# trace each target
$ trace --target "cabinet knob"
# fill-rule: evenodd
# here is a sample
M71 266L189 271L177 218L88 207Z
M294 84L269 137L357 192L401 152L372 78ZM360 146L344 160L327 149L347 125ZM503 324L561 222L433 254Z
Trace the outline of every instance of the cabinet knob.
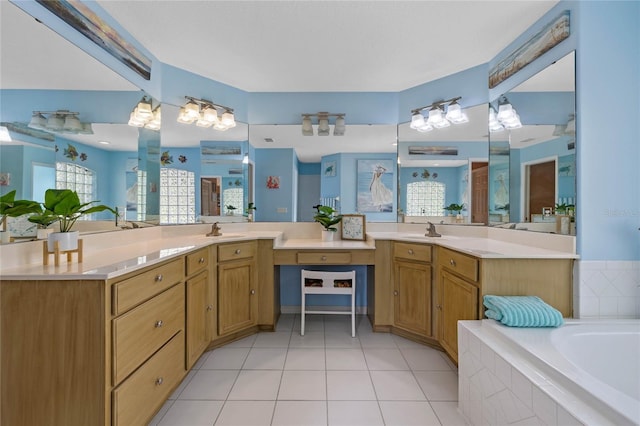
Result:
M409 255L413 255L414 253L415 252L411 249L409 249L408 252Z
M437 304L436 307L438 310L441 310L442 308L443 307L439 304Z
M399 294L397 290L393 292L394 296L398 296L398 294Z
M163 276L162 274L158 274L157 276L156 274L155 281L157 282L161 282L163 280Z
M207 305L206 309L207 311L211 311L213 310L213 306L211 305Z
M162 327L163 325L163 321L161 320L159 320L155 322L155 327L158 328Z
M204 257L201 257L201 259L200 257L198 261L201 265L202 264L205 262L205 258Z
M327 257L326 256L322 256L321 259L322 261L326 261L327 259Z
M255 295L255 291L253 288L250 292L251 295Z
M235 254L240 254L241 252L241 250L240 249L236 249L235 252Z
M163 377L158 377L155 382L155 383L157 386L162 385L164 381Z
M451 266L456 266L456 263L454 259L450 259L450 262L449 262Z

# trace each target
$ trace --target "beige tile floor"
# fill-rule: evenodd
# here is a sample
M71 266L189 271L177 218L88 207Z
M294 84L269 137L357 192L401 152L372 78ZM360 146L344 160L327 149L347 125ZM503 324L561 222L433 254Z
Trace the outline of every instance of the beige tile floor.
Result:
M457 370L443 353L400 337L385 333L373 333L367 317L358 316L356 338L350 336L350 316L306 315L305 336L300 336L300 315L281 315L275 332L259 333L204 354L150 424L162 426L231 425L243 426L256 425L343 425L347 426L394 425L434 425L457 426L466 424L457 411Z

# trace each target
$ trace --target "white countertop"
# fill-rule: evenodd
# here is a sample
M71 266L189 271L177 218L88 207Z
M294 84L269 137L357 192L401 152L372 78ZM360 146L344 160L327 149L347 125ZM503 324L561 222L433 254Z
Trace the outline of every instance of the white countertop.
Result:
M139 269L153 265L211 244L260 239L273 239L273 249L328 250L375 250L375 239L439 245L469 254L479 258L515 258L566 259L579 258L576 254L485 238L445 235L441 237L430 238L418 233L388 232L368 232L366 241L337 240L330 242L323 242L319 239L285 238L283 232L277 231L223 232L223 236L207 237L203 234L181 235L176 233L154 234L150 239L140 238L141 234L132 233L130 237L123 233L108 234L100 236L100 240L85 242L84 262L78 263L74 254L72 263L66 263L65 256L61 256L61 266L55 267L50 257L50 265L43 266L41 256L31 255L31 263L22 266L4 267L0 273L0 280L50 280L67 279L102 280L111 279Z

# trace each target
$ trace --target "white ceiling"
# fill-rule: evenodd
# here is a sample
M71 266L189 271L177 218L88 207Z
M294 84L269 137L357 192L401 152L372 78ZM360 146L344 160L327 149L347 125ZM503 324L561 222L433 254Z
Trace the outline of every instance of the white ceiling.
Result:
M297 1L122 1L100 0L99 4L151 52L163 62L251 92L337 92L341 91L396 92L487 62L557 3L553 1L329 1L325 0ZM5 0L0 0L0 88L137 90L134 86L33 19ZM395 152L395 126L351 126L347 124L347 131L344 137L302 137L299 126L250 126L250 141L256 147L294 147L301 161L319 161L319 155L340 151ZM163 110L162 143L171 146L192 146L201 129L187 128L169 119ZM209 130L208 140L242 137L239 127L234 136ZM103 133L93 139L109 140L110 125L98 126ZM263 142L266 136L276 141L270 144ZM127 138L127 129L117 129ZM117 149L118 142L112 142L111 149Z

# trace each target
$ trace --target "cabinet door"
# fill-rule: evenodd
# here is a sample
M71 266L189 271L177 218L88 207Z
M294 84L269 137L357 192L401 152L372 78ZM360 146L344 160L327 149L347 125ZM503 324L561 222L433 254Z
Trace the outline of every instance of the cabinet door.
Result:
M440 343L450 356L457 362L458 358L457 321L462 320L473 320L478 319L478 289L477 287L442 269L439 280L440 282L441 309L440 322L441 326Z
M208 345L208 341L206 331L206 326L209 314L207 299L208 272L204 272L190 279L186 283L186 292L187 314L186 320L187 342L186 346L187 350L186 361L187 370L191 368L202 354Z
M394 311L394 325L401 328L414 332L426 337L431 336L431 295L432 291L431 278L431 266L423 263L416 263L400 261L395 260L395 266Z
M223 335L238 331L257 324L257 298L254 275L255 271L255 262L251 259L243 261L220 263L218 269L218 335Z

